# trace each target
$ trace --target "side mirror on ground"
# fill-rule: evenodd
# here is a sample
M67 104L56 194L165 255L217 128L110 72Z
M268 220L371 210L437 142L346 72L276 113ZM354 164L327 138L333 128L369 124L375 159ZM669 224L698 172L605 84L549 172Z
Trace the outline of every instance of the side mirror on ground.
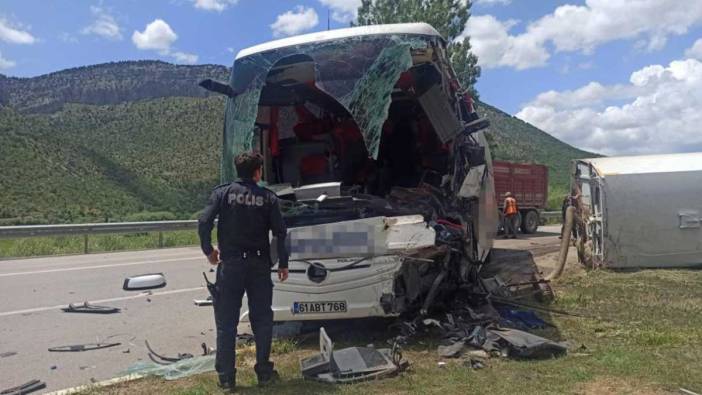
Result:
M151 274L146 274L137 276L129 277L124 280L123 286L123 290L127 291L144 290L162 288L166 286L166 281L165 276L161 273L155 273Z

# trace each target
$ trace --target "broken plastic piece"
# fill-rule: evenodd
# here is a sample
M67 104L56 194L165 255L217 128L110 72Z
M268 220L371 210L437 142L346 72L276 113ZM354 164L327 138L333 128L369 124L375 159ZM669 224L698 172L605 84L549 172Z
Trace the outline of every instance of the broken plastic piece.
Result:
M122 344L120 343L86 343L88 344L71 345L52 347L47 350L53 352L77 352L88 351L107 348L117 346Z
M213 305L212 297L210 296L205 299L194 299L193 301L196 306L209 306Z
M92 305L87 301L81 304L69 304L69 306L60 310L65 312L82 313L105 314L119 313L121 309L113 307L106 306Z
M181 360L193 358L194 356L188 353L179 353L177 357L166 357L155 352L151 347L147 340L145 340L145 344L149 352L148 357L154 362L161 365L166 365L181 361Z
M166 286L166 281L165 276L161 273L154 273L150 274L146 274L137 276L129 277L124 280L123 286L123 290L145 290L152 289L161 288Z
M320 329L320 354L304 359L300 361L303 377L319 381L331 383L352 383L391 376L399 372L401 366L408 365L402 359L397 346L392 349L378 349L367 347L351 347L336 351L333 350L333 344L322 327Z
M506 349L508 350L508 356L519 358L533 358L535 359L557 357L567 353L567 347L562 343L557 343L552 341L530 333L514 329L488 329L488 337L483 347L487 351Z
M21 385L4 390L0 391L0 395L21 395L26 394L43 389L47 386L43 381L37 380L32 380L28 382Z

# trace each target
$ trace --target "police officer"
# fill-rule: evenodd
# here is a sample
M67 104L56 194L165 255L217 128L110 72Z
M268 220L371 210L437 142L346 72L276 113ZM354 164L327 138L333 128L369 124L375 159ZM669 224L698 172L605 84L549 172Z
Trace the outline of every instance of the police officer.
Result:
M229 184L221 185L215 188L199 221L198 229L202 250L212 265L217 265L214 306L217 335L216 369L219 375L220 386L234 390L236 377L235 360L235 344L243 293L248 295L249 317L256 345L256 364L254 368L260 385L268 384L279 377L269 358L271 349L273 320L271 266L269 247L269 230L277 237L278 279L284 282L288 276L288 254L285 247L286 229L279 207L277 196L272 191L258 186L257 182L261 180L263 159L259 153L245 152L235 158L235 166L240 179ZM211 245L211 233L216 216L218 219L218 249Z

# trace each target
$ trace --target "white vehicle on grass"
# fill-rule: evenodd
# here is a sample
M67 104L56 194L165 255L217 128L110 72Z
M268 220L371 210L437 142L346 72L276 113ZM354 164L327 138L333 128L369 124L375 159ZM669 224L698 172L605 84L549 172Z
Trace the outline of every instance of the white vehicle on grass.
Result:
M424 23L358 27L314 33L278 40L241 50L236 57L229 83L203 82L204 87L227 95L223 141L222 176L225 181L237 178L231 159L240 152L253 149L264 154L264 182L281 197L283 213L289 229L290 277L285 283L278 282L274 267L271 275L275 285L273 301L274 321L288 321L392 316L441 304L442 297L471 279L471 269L484 262L492 246L497 220L489 150L482 130L488 125L475 114L470 97L461 90L446 55L446 44L436 30ZM247 303L243 304L241 321L248 322Z

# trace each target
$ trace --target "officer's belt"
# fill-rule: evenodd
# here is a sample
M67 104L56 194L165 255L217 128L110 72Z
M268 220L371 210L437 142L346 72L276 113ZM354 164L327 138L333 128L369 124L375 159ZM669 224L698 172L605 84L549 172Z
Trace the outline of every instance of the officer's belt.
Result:
M234 247L227 250L227 255L230 255L232 257L241 258L245 259L249 257L263 257L269 254L269 248L252 249L254 248L242 248Z

